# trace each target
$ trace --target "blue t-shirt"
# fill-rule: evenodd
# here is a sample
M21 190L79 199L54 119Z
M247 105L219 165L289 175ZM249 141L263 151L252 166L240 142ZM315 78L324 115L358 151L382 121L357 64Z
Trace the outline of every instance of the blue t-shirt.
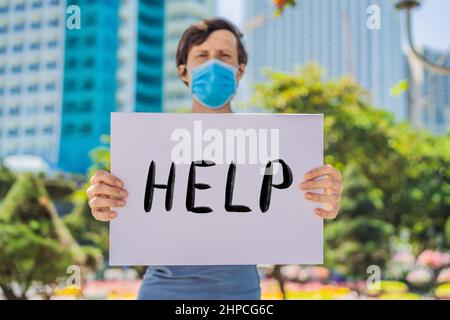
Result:
M148 267L143 279L139 293L138 299L143 300L219 300L225 299L234 300L256 300L260 299L260 278L257 270L256 265L213 265L211 266L154 266Z

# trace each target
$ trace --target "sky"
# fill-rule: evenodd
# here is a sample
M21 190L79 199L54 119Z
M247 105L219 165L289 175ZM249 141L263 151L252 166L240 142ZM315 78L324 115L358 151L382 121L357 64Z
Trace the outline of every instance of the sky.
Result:
M426 46L434 49L450 51L450 0L423 0L421 6L413 12L414 41L417 46ZM244 0L217 0L218 6L217 5L218 14L228 18L241 27L244 18L243 15L242 4ZM381 0L384 1L392 1L390 0ZM405 34L402 35L407 39Z

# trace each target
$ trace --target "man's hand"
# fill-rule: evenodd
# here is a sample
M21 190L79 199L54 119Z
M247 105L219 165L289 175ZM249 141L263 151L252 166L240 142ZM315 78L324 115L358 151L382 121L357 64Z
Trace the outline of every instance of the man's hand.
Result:
M318 193L308 192L305 193L305 198L312 201L324 203L324 209L320 208L317 208L313 211L319 216L326 219L334 219L337 215L340 208L341 195L342 191L342 176L340 172L332 166L328 164L315 168L307 172L304 177L305 181L300 184L300 190L325 189L322 194ZM317 179L317 178L325 177L322 179Z
M92 214L95 219L101 221L109 221L117 217L117 212L112 210L115 207L123 207L125 204L125 199L128 195L128 193L123 187L123 182L109 172L102 170L97 170L90 181L90 186L87 190L87 194L89 199L88 203Z

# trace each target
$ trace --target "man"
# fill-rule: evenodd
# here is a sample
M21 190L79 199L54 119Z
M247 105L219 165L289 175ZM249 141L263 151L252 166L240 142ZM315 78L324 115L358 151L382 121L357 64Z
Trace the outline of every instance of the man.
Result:
M178 47L176 61L180 78L189 88L192 99L192 112L211 113L232 113L231 101L236 92L238 82L242 79L248 59L242 40L242 34L234 25L223 19L210 19L189 27L183 34ZM255 265L238 265L236 266L152 266L147 269L139 294L139 299L260 299L259 277ZM306 173L303 181L298 187L303 190L324 189L324 193L306 192L305 196L308 200L324 203L324 209L316 208L315 212L319 217L332 219L336 217L340 206L342 183L341 174L329 164L313 169ZM117 217L114 207L124 206L127 193L121 180L105 171L97 171L91 180L91 186L87 191L93 216L98 220L108 221Z

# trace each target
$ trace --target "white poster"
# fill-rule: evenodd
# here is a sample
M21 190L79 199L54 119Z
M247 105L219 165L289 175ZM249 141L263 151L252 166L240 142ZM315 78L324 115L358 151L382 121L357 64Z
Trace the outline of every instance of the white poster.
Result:
M306 172L323 164L323 114L285 115L262 114L180 114L142 113L113 113L111 121L111 173L124 181L124 187L129 193L124 207L117 209L118 217L110 222L110 265L228 265L251 264L323 264L323 220L312 211L323 204L306 200L299 186Z

